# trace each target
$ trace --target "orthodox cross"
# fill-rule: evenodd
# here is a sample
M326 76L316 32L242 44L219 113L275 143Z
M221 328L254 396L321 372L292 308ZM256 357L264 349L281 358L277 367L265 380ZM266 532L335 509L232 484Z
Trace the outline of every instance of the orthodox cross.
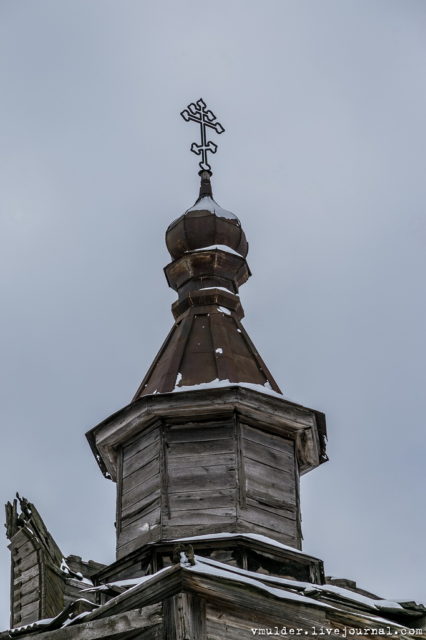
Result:
M208 161L207 156L208 152L216 153L217 149L217 145L211 141L207 141L207 127L214 129L219 135L225 131L222 125L216 119L216 117L212 111L207 109L206 103L201 98L195 103L188 104L190 105L180 113L186 122L193 121L200 124L201 144L192 143L191 147L191 151L197 155L201 155L201 162L198 163L201 170L211 171L211 167Z

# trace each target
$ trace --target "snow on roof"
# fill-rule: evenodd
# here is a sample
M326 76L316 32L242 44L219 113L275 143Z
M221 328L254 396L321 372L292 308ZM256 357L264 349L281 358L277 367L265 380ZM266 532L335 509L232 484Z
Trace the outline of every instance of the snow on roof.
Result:
M291 600L296 600L305 604L309 604L326 608L335 609L332 605L318 601L314 599L293 591L289 591L266 584L263 581L265 577L263 574L241 570L222 563L206 561L207 559L199 556L195 556L196 561L194 565L185 566L186 569L192 572L207 575L211 575L251 585L280 599Z
M187 563L185 554L181 554L181 565L185 570L202 575L212 576L234 581L252 586L277 598L285 600L295 600L302 603L329 609L339 610L339 604L355 604L367 609L368 613L384 614L389 613L403 613L404 609L398 602L369 598L350 590L330 585L321 585L269 575L261 574L229 565L212 559L196 555L194 564ZM113 582L91 589L100 591L104 586L113 587L131 587L126 592L135 589L144 583L148 584L162 572L170 571L173 567L166 567L155 574L132 579ZM173 542L181 542L212 538L221 539L237 536L241 534L216 534L212 536L199 536L173 540ZM243 534L244 537L270 541L270 539L254 534ZM293 551L301 552L290 547L276 543L275 546L280 546ZM386 621L385 619L376 617L376 620ZM120 594L120 598L124 598L126 594Z
M223 313L227 315L231 315L231 311L227 308L222 306L218 306L218 310L219 310Z
M211 245L204 247L185 251L185 253L199 252L202 251L218 249L238 256L239 257L243 257L242 254L231 248L225 245L217 244L213 245Z
M231 290L231 289L221 286L212 286L208 287L203 287L199 289L197 290L199 291L212 290L219 289L217 290L222 290L228 293L233 293Z
M181 554L181 566L186 570L200 574L219 577L238 582L248 584L281 599L293 600L325 608L335 608L331 605L326 603L322 603L309 597L294 591L288 591L282 588L283 586L292 588L293 584L291 580L283 581L280 584L281 588L263 582L265 577L270 577L253 572L241 570L226 564L215 561L199 556L195 556L195 564L193 565L187 562L185 554ZM157 577L161 572L170 571L171 567L169 566L152 575L136 578L126 581L119 581L108 583L106 586L112 587L123 586L123 582L130 583L130 587L124 594L120 594L117 598L122 598L131 591ZM89 591L102 590L101 587L95 587Z
M385 610L387 612L393 611L400 612L404 608L398 603L386 600L369 598L353 591L344 588L331 585L321 585L268 575L261 574L261 576L257 573L235 567L230 565L226 565L228 571L234 572L238 574L250 577L257 576L263 581L304 591L307 596L309 592L320 592L326 597L332 594L337 595L343 599L363 605L381 612ZM203 563L218 567L223 567L223 564L210 558L203 557L199 560Z
M20 633L24 631L29 631L36 628L50 625L55 618L45 618L47 619L42 619L29 624L18 627L14 627L11 631L16 633Z
M178 392L203 389L233 386L237 386L250 389L269 395L282 399L287 399L280 393L276 392L270 388L270 384L267 380L264 385L246 382L232 382L228 379L221 380L217 378L209 382L199 383L193 385L175 386L172 392ZM159 392L154 391L154 394Z
M380 616L387 613L400 614L404 612L409 615L413 613L398 603L385 600L369 598L353 591L332 585L320 585L283 578L276 576L262 574L242 569L208 558L196 555L194 564L188 562L185 553L181 553L180 564L166 567L153 574L130 579L116 581L86 590L90 591L100 591L110 587L128 588L125 592L117 595L101 606L90 604L96 610L82 612L74 617L64 616L65 610L55 618L37 621L30 625L9 631L13 635L19 635L26 631L35 631L39 629L63 627L77 622L87 617L91 620L100 616L104 616L119 603L125 601L129 593L137 591L143 584L145 589L163 573L165 577L179 569L196 574L245 584L277 599L296 602L325 609L347 613L348 611L340 608L342 604L347 606L351 604L359 605L365 611L353 611L369 620L403 628L399 623ZM207 539L218 539L240 537L258 540L299 553L300 551L274 541L264 536L256 534L233 534L221 533L210 536L206 535L177 539L170 542L180 542ZM60 624L54 626L55 621Z
M165 567L154 574L146 575L138 577L109 582L101 585L83 590L87 592L105 591L109 589L107 588L120 587L127 588L126 593L133 588L140 585L158 575L170 569L170 567Z
M252 533L233 533L223 532L221 533L207 534L195 536L181 538L170 540L173 542L188 542L202 540L230 539L241 538L251 540L256 540L275 547L303 555L307 555L302 551L294 547L286 545L264 535Z
M188 209L185 213L188 213L192 211L196 211L205 210L210 212L221 218L231 219L236 220L239 224L239 220L237 216L231 212L224 209L218 205L212 197L208 196L204 196L197 201L192 207Z
M327 608L338 608L340 600L343 604L355 604L367 609L370 613L375 611L379 614L394 613L402 613L406 610L400 603L383 599L370 598L351 590L327 584L323 585L294 580L277 576L262 574L232 566L203 556L195 556L196 561L194 565L187 563L183 554L181 565L186 569L193 572L206 575L212 575L249 584L282 599L298 600L298 601ZM282 544L259 534L242 534L220 533L211 535L204 535L175 539L170 542L193 542L197 540L217 540L239 538L254 539L277 547L304 555L300 550ZM166 567L155 574L132 579L116 581L90 589L90 591L101 590L107 587L129 587L133 589L157 576L162 572L169 570L172 567ZM327 599L328 603L317 598ZM315 598L309 596L315 592Z

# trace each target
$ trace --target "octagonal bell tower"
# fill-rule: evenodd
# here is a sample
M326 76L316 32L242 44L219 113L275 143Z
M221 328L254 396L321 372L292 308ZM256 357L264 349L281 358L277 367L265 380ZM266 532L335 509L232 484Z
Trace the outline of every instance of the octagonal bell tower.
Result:
M299 490L299 476L325 461L325 419L322 413L287 401L242 325L243 312L238 289L251 275L246 259L248 244L240 222L236 216L220 207L213 198L210 171L202 169L200 193L196 203L168 227L165 240L173 261L164 268L168 283L179 295L172 307L175 323L130 404L89 432L88 437L103 472L117 483L117 560L122 563L149 545L179 538L220 534L260 534L300 550L302 541Z

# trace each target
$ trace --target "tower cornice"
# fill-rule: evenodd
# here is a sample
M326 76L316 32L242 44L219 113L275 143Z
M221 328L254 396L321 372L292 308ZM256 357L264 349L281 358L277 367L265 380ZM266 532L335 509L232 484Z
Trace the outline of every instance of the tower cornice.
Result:
M191 390L143 396L115 413L87 432L86 436L103 474L115 481L117 480L117 452L120 446L144 430L162 419L199 420L231 415L236 411L243 417L254 421L271 433L277 433L295 441L296 452L301 475L326 462L326 428L325 415L321 412L290 401L257 385L247 385L211 386L207 384Z

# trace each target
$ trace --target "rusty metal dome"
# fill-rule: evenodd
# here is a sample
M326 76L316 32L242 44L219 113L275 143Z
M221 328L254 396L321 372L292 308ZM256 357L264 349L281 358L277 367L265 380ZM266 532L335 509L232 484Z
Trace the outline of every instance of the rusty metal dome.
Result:
M209 171L200 171L201 179L200 195L195 204L176 220L170 224L166 232L166 244L172 259L180 258L188 252L205 248L229 248L245 258L248 252L248 244L239 219L232 213L219 206L213 198L210 179L211 175Z

